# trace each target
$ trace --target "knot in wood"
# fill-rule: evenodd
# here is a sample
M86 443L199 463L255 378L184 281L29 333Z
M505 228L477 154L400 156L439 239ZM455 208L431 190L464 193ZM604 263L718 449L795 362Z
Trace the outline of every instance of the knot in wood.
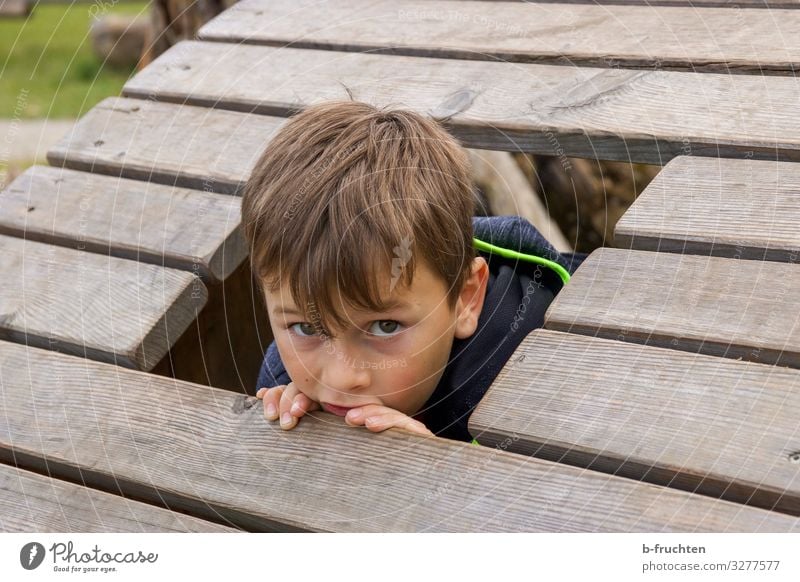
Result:
M254 397L243 395L237 395L234 399L231 409L234 414L241 414L245 411L253 407L258 401L258 399Z

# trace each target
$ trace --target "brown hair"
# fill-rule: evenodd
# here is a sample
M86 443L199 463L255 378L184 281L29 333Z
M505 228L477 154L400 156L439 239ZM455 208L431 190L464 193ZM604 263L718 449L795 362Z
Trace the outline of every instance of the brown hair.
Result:
M257 162L243 193L242 216L254 274L274 291L287 279L294 303L305 313L318 313L318 322L311 322L326 332L345 323L334 304L334 293L340 293L346 303L358 308L383 311L378 275L389 273L405 285L411 284L418 255L449 285L448 302L452 309L469 274L473 257L471 221L475 208L467 155L454 138L432 120L406 110L379 109L365 103L346 101L313 105L289 120L274 136Z

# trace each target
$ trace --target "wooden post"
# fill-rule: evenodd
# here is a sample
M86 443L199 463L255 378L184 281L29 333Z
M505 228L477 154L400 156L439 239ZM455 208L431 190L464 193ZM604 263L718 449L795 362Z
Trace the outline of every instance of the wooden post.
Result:
M25 17L29 16L31 12L32 4L29 0L0 0L0 17Z
M183 40L194 39L201 26L235 3L237 0L153 0L150 12L151 18L150 35L145 44L143 55L140 61L139 68L143 68L172 46Z

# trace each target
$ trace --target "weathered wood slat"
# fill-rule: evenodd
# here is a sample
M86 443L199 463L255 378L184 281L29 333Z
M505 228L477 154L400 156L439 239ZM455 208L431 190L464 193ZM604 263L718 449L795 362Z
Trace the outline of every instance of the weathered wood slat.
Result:
M629 248L763 260L797 262L800 251L800 167L793 163L762 161L717 159L681 156L672 160L645 189L616 225L614 241L615 245Z
M43 166L35 166L25 171L0 194L0 233L85 250L191 271L211 282L223 281L248 256L240 225L240 200L224 195Z
M152 532L208 532L219 533L237 531L233 528L203 520L82 486L0 464L0 532L119 532L123 533Z
M107 98L78 121L73 131L47 152L50 165L161 183L225 194L238 194L269 138L285 120L256 115L248 115L188 106L177 106L145 101L115 98Z
M800 368L800 315L796 307L800 302L800 265L639 251L601 248L591 254L551 305L545 317L545 328L764 363Z
M722 8L664 7L508 2L501 4L478 1L409 0L399 3L392 0L242 0L206 24L198 35L203 39L346 51L389 51L395 54L524 63L538 62L568 65L740 73L793 75L800 67L800 44L791 41L800 29L800 13L791 11L776 17L772 11Z
M720 7L726 7L735 9L744 7L749 8L783 9L800 8L800 0L535 0L539 3L577 4L610 5L684 6L689 6L697 8ZM480 0L486 1L505 2L509 0Z
M573 464L762 507L800 516L800 464L791 460L800 450L800 434L797 430L797 415L800 410L800 373L796 370L545 330L536 330L524 340L470 418L470 430L483 445L505 445L507 450Z
M0 237L0 338L145 370L155 366L194 319L206 301L208 293L201 281L189 273L7 236Z
M351 98L380 106L397 105L446 121L446 127L468 147L530 152L662 164L678 154L800 160L800 117L793 114L800 88L800 79L784 77L758 78L754 76L603 69L426 58L186 41L174 47L124 85L124 95L141 98L149 108L153 99L273 115L287 115L319 101ZM245 122L225 117L243 141L253 142ZM80 140L88 155L97 149L90 144L102 130L95 129L87 140L82 127ZM171 130L182 135L190 120L186 111L186 121L176 121ZM154 133L148 151L157 149L163 133ZM214 140L204 140L205 145L219 149ZM111 156L124 149L118 146L107 153ZM193 159L184 147L186 165ZM270 132L259 131L264 140ZM246 160L253 153L240 153ZM207 120L217 119L209 112Z
M92 486L113 491L119 487L128 495L202 517L210 514L247 529L293 529L337 531L782 531L800 529L798 519L688 493L464 443L421 437L395 429L379 435L345 425L340 418L321 413L305 419L289 434L265 422L255 399L208 387L184 383L12 344L0 343L0 388L6 413L0 419L0 458L15 456L21 466L42 467L46 457L49 470L57 476L84 480Z

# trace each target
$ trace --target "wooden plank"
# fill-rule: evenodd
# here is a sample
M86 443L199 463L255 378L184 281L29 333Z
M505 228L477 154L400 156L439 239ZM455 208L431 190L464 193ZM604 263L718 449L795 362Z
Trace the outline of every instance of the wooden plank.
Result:
M735 9L742 8L788 9L800 8L800 0L537 0L537 3L582 4L591 4L605 6L619 5L626 6L678 6L699 8L726 7ZM509 0L480 0L484 1L506 2Z
M207 300L207 291L204 285L190 273L0 235L0 338L145 370L157 364L192 321Z
M616 225L614 245L628 248L720 256L734 258L796 262L800 252L800 168L796 164L783 162L717 159L681 156L670 161L641 194Z
M241 231L241 202L229 196L44 166L35 166L27 170L8 186L0 198L0 233L85 250L191 271L210 283L223 280L238 267L247 256L246 244Z
M128 82L123 94L146 99L149 107L153 99L274 115L287 115L319 101L356 99L380 106L397 105L446 121L445 126L468 147L663 164L674 156L687 154L731 157L800 160L800 117L793 115L800 81L793 78L584 68L338 52L186 41L175 46ZM243 140L248 135L243 124L230 118ZM150 149L158 148L160 134L153 136ZM97 149L87 142L87 155ZM108 152L112 156L125 147Z
M507 450L573 464L800 516L800 465L792 460L800 450L800 435L797 430L797 412L800 408L800 371L740 361L537 329L524 340L470 418L470 430L483 445L493 446L506 443Z
M167 105L150 101L108 98L96 106L77 123L74 130L48 151L48 160L51 165L184 187L226 194L238 194L269 138L285 120L255 115L245 115L196 107Z
M55 475L83 479L94 487L115 490L200 517L210 513L248 530L293 529L332 531L800 531L800 520L784 515L599 473L444 439L425 438L395 429L379 435L345 425L340 418L322 412L305 419L289 434L265 422L255 399L211 388L175 381L12 344L0 344L0 388L6 414L0 418L0 458L14 456L22 466L47 466Z
M771 262L743 261L722 258L601 248L591 254L551 305L545 317L545 328L763 363L800 367L800 321L797 310L800 299L800 265Z
M233 528L203 520L82 486L5 465L0 466L0 532L56 532L60 533L77 532L119 532L124 533L153 532L201 532L220 533L238 531Z
M800 45L790 41L800 28L800 13L793 11L776 16L768 10L709 8L699 12L693 7L612 6L516 2L486 4L482 1L409 0L399 3L392 0L332 0L322 3L317 0L242 0L206 24L199 32L200 39L356 52L387 51L401 55L528 63L547 63L571 66L616 67L733 73L793 75L800 67Z

